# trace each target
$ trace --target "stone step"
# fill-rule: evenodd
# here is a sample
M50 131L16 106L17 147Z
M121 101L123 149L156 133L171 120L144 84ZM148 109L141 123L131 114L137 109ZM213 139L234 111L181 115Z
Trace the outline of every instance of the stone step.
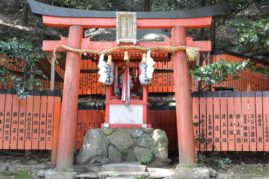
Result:
M132 177L145 176L149 176L149 173L147 172L116 172L110 171L112 172L99 172L98 175L99 178L115 177Z
M80 179L97 179L98 177L97 173L82 173L78 175L77 174L75 178Z
M149 176L152 178L164 178L173 176L175 173L175 171L170 169L158 168L147 168L148 173L149 171Z
M138 162L122 162L120 163L116 163L104 165L102 166L102 170L100 171L105 172L145 172L146 170L146 166L144 165L142 165Z

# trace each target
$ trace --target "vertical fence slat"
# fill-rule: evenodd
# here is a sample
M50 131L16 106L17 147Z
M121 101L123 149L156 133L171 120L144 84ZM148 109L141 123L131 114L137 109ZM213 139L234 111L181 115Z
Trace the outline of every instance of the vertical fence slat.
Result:
M52 140L53 122L54 106L54 101L55 97L51 95L48 95L48 100L47 115L46 132L46 150L51 150L52 148Z
M11 133L11 140L10 149L17 149L18 139L18 128L19 120L18 122L19 110L19 99L17 95L15 95L13 96L12 109L12 116Z
M53 164L56 164L57 152L58 139L59 133L60 120L61 112L61 98L60 96L56 96L54 100L54 110L53 119L54 117L53 124L53 136L52 147L51 156L51 160Z
M192 99L193 115L194 131L195 147L195 151L198 152L199 150L199 146L200 144L198 139L200 138L199 133L199 125L200 127L199 122L199 93L194 93Z
M234 111L235 113L234 98L234 94L236 93L232 92L229 92L228 95L228 100L227 98L228 106L228 150L230 151L234 151L235 149L235 116Z
M205 151L206 149L206 100L205 93L201 93L200 100L200 118L199 122L200 126L200 151Z
M250 151L254 151L258 150L255 148L257 147L256 144L256 124L255 119L256 121L255 116L256 116L255 111L255 92L250 92L249 95L249 137L250 147Z
M220 144L221 136L221 122L220 118L221 120L220 111L220 93L218 92L214 92L214 100L213 98L214 106L214 151L221 151L221 142Z
M175 132L173 134L173 139L175 148L172 150L177 150L178 148L177 132L176 117L176 110L171 110L171 116L173 129Z
M264 131L264 151L269 151L269 108L268 110L269 102L269 91L265 91L267 92L263 92L263 114L264 128L263 133Z
M79 82L79 95L81 95L83 93L82 88L83 87L82 84L82 74L80 71ZM83 66L83 62L81 59L80 61L80 68L81 70Z
M4 122L5 108L5 104L6 98L5 100L6 95L1 93L0 94L0 148L1 150L3 146L4 134Z
M87 73L87 87L88 89L87 94L93 94L92 89L92 74L91 73Z
M207 109L207 121L206 119L207 123L207 136L206 134L207 142L207 151L212 151L213 149L213 126L214 128L213 121L213 101L212 94L211 92L207 92L206 94L207 100L206 111Z
M227 151L228 149L228 140L227 142L228 136L227 137L228 129L228 124L227 119L228 121L227 114L228 111L227 106L227 91L223 91L222 93L221 91L221 96L220 100L221 106L221 117L220 115L221 121L221 151Z
M77 123L76 138L76 148L79 149L81 144L81 141L83 137L82 133L83 131L82 125L84 124L82 124L83 118L83 110L78 110L78 118Z
M39 143L40 126L40 109L42 106L40 105L41 101L40 95L38 92L34 97L34 107L33 111L34 115L33 120L33 124L32 141L32 149L33 149L37 150L39 145L38 143Z
M263 151L264 149L264 144L263 129L263 125L264 125L262 117L263 115L262 97L262 92L258 91L256 93L256 115L255 117L256 121L257 137L256 141L257 143L257 151Z
M92 80L93 85L93 89L92 94L97 94L96 89L97 91L97 83L98 79L97 74L93 73L92 72L93 76L93 82Z
M24 149L25 147L25 130L26 114L26 108L27 102L26 104L26 99L20 99L19 108L19 130L18 137L19 141L18 142L18 147L16 148L20 149Z
M48 101L47 96L47 94L42 94L41 97L41 101L40 118L40 127L39 144L39 150L45 150L46 148L46 141L45 143L46 135L46 130L47 114L47 105L48 107L47 99Z
M157 117L156 124L157 128L161 128L161 110L157 110L157 112L156 119Z
M246 92L242 92L242 117L243 117L242 121L243 125L242 123L243 131L243 151L249 151L249 135L248 118L248 105L249 105L247 93Z
M236 93L235 96L234 100L235 116L235 138L236 142L235 149L237 151L242 151L242 146L243 140L242 133L243 135L242 124L243 124L242 121L243 117L242 112L241 93Z
M11 138L10 140L11 131L11 122L12 106L12 97L13 95L8 93L9 94L6 94L5 112L4 129L4 136L3 149L9 149L10 147Z
M33 112L32 114L33 110L33 96L28 96L26 100L27 101L26 118L26 122L25 127L26 125L25 132L26 132L25 135L25 149L27 150L31 150L32 136L32 126Z

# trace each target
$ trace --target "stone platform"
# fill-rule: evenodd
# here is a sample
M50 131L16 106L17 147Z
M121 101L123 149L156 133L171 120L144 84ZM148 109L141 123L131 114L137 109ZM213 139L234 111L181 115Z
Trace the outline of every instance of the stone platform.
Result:
M162 167L166 166L169 162L168 155L168 139L164 131L157 129L146 128L144 129L124 129L120 128L116 129L104 128L97 129L90 129L87 133L84 138L83 144L78 155L76 159L78 164L103 164L119 162L129 161L137 161L141 163L149 166L158 167Z

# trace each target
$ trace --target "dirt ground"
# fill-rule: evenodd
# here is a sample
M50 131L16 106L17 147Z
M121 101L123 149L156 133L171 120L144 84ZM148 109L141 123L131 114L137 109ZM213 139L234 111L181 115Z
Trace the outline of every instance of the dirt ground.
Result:
M237 153L199 153L197 156L198 164L196 165L203 167L209 167L215 169L218 175L216 179L261 179L269 178L269 153L260 152L254 153ZM50 164L49 157L49 153L46 151L37 152L9 151L0 151L0 179L12 179L44 178L44 171L55 167ZM168 168L172 169L176 168L178 157L176 153L169 156L172 160L171 164ZM78 165L76 169L80 170Z

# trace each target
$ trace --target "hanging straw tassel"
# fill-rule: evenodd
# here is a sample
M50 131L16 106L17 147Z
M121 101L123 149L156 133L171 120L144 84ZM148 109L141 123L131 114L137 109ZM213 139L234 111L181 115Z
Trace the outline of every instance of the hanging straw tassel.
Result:
M128 51L125 51L124 54L124 61L129 61L129 58Z
M186 53L188 58L190 62L197 60L196 59L199 55L199 49L197 48L191 47L187 47L186 49Z
M141 63L142 63L146 64L147 62L147 57L146 53L143 53Z
M108 55L107 65L112 66L112 55Z

